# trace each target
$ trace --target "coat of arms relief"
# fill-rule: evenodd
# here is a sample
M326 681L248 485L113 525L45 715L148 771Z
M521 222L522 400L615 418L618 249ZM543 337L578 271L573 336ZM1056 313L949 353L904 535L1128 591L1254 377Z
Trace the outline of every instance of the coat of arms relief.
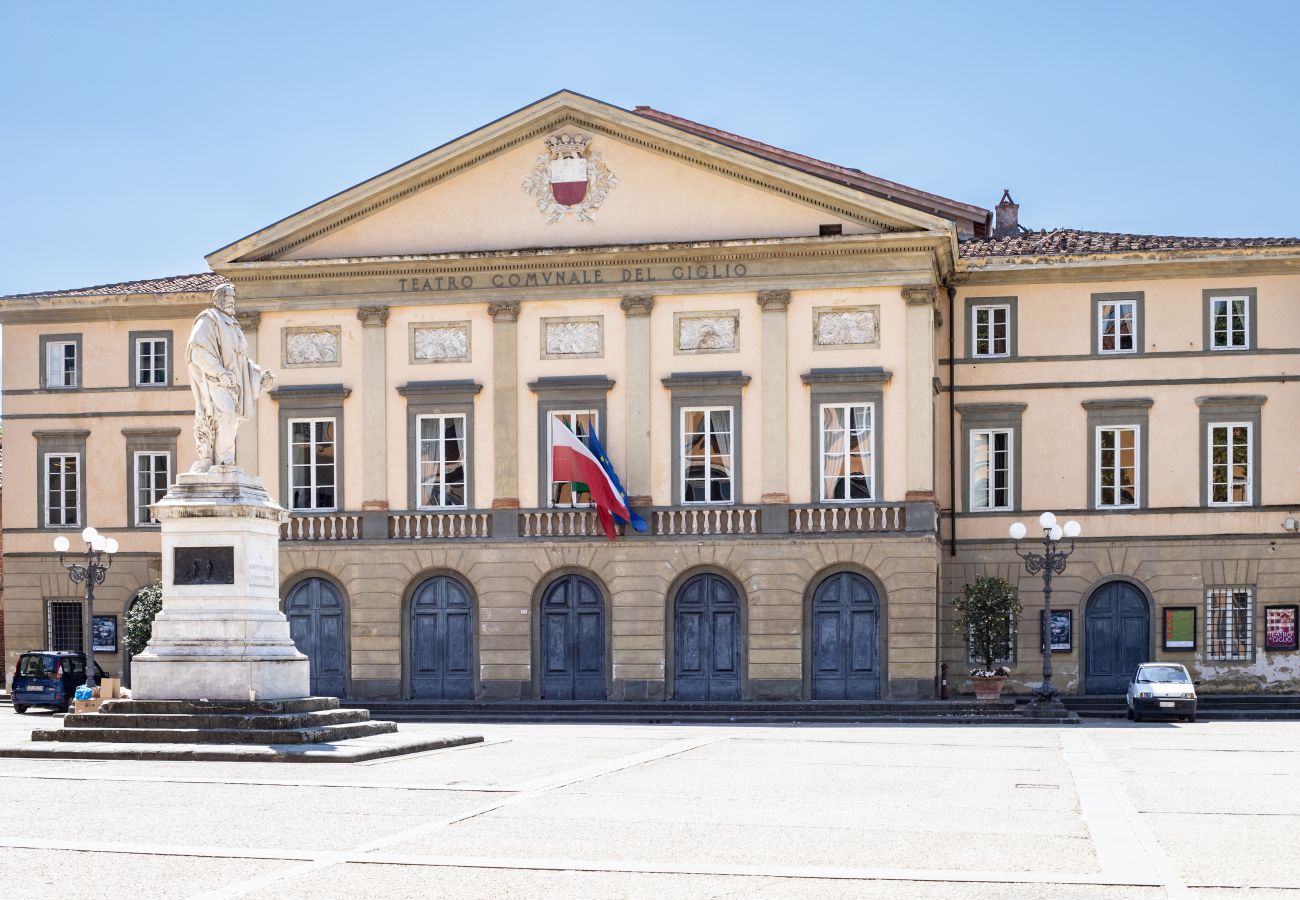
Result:
M591 138L581 135L559 134L546 139L547 153L537 155L535 167L523 182L523 188L535 201L549 223L558 223L571 213L579 221L594 221L594 211L600 207L611 188L619 183L602 158L602 154L591 150Z

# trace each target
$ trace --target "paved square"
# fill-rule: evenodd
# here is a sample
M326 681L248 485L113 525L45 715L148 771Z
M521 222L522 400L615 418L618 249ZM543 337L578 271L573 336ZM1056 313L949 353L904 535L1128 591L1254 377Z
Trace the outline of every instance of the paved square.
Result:
M1300 723L1133 724L1107 721L1074 728L919 726L404 725L402 730L431 735L477 731L485 744L344 766L116 761L0 760L0 882L5 896L272 898L389 897L917 897L925 898L1300 897ZM18 739L47 716L0 710L0 742Z

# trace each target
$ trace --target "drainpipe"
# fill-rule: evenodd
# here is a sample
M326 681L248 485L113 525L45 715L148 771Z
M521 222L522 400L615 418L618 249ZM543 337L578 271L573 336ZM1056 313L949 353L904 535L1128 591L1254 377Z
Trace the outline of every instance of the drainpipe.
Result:
M948 296L948 367L950 482L950 556L956 556L956 487L958 475L958 465L956 451L955 418L955 326L954 311L956 288L950 285L945 285Z

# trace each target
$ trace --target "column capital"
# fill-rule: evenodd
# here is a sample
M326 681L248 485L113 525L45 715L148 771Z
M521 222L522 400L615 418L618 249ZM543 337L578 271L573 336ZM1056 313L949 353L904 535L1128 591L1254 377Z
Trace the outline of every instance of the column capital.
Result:
M389 315L389 308L386 306L363 306L358 309L356 314L358 319L367 327L381 327L385 326Z
M901 295L908 305L933 305L937 299L937 288L933 285L909 285L901 287Z
M649 316L654 304L654 297L650 295L625 295L620 302L620 306L628 318Z
M245 333L257 331L260 324L261 313L256 311L236 311L235 316L236 320L240 327Z
M488 304L488 312L495 322L517 322L520 305L520 301L493 301Z
M756 300L759 306L765 311L771 311L784 312L788 307L792 293L786 289L758 291Z

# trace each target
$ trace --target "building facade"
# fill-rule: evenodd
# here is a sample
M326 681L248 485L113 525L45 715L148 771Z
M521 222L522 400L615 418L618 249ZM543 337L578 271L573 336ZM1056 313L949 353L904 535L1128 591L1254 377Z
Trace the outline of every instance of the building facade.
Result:
M122 620L136 590L159 576L158 533L147 509L194 460L185 348L190 322L218 284L234 284L251 354L278 379L239 436L238 458L291 513L281 550L282 594L298 645L313 658L313 691L358 697L600 700L929 698L945 662L960 689L967 662L947 601L977 573L1009 577L1025 602L1012 660L1013 690L1038 680L1040 583L1021 569L1006 528L1047 508L1079 520L1085 529L1052 601L1061 612L1055 666L1066 691L1109 694L1137 660L1185 661L1211 691L1300 689L1294 615L1300 556L1293 531L1300 484L1288 443L1300 398L1290 364L1300 352L1300 241L1153 238L1019 228L1009 195L997 214L640 107L631 112L563 91L211 253L205 275L2 298L6 449L13 478L4 493L7 666L26 647L79 643L80 604L49 546L55 534L92 525L121 543L94 613ZM551 433L559 422L606 447L648 529L606 541L582 488L553 480L549 466ZM125 669L119 640L105 667Z

